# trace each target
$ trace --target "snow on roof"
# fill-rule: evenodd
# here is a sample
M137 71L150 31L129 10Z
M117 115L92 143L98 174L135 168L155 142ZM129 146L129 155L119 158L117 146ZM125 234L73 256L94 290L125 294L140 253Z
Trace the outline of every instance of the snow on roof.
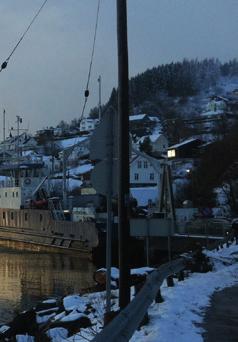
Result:
M201 116L212 116L217 115L224 114L224 111L222 110L217 110L215 111L208 111L201 114Z
M83 183L81 180L77 179L70 178L66 180L67 187L69 191L71 191L75 189L77 189L81 187ZM51 178L50 182L52 186L58 188L58 187L62 187L62 178L56 179L55 178ZM54 176L60 176L62 177L62 172L60 175L58 172L58 174Z
M76 167L71 169L70 171L70 175L77 175L84 174L92 170L95 167L91 164L83 164L85 165L80 165Z
M152 121L160 123L160 119L158 117L150 116L149 115L149 119Z
M190 143L199 139L193 137L191 138L190 138L184 141L174 145L168 147L169 150L172 149L178 148L179 147Z
M69 139L57 140L57 143L59 143L62 149L66 149L67 148L75 145L86 140L87 139L89 138L86 136L79 137L78 135L78 137L70 138Z
M156 140L163 134L159 133L154 133L154 134L141 137L137 142L137 143L142 142L143 142L145 138L149 137L151 142L153 143L157 141Z
M135 115L129 116L129 121L143 120L147 115L145 114L137 114L139 115Z
M22 156L31 156L35 155L39 156L39 155L36 151L30 150L25 150L27 151L22 151Z
M152 200L152 202L156 202L158 198L158 189L155 185L155 187L142 187L130 188L131 195L132 195L134 199L135 197L138 203L138 206L145 206L148 204L148 200Z

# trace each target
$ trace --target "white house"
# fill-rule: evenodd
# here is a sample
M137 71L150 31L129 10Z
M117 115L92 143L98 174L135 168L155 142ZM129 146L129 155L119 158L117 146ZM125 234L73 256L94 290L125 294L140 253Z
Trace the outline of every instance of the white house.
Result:
M143 142L146 137L149 137L150 139L151 144L152 148L152 152L165 153L167 152L168 146L168 140L165 135L160 133L150 135L141 137L137 142L138 148L139 148L140 143L144 143Z
M98 119L84 118L80 123L80 130L81 132L85 131L89 132L94 130L98 124L99 122L99 120Z
M130 163L130 182L131 186L152 186L158 184L159 181L160 183L160 174L156 170L150 161L143 157L138 155L134 155L131 160ZM159 166L159 162L160 161L156 160L158 166Z
M219 111L221 112L225 111L227 108L228 99L225 98L220 96L212 96L207 106L207 111L215 112Z

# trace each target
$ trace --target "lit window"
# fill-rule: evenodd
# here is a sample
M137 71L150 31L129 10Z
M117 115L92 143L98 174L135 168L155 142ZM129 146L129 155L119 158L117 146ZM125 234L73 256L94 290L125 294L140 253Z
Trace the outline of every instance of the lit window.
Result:
M171 158L176 156L176 152L174 148L173 150L168 150L167 154L168 158Z
M134 179L137 180L139 179L139 174L137 173L134 174Z

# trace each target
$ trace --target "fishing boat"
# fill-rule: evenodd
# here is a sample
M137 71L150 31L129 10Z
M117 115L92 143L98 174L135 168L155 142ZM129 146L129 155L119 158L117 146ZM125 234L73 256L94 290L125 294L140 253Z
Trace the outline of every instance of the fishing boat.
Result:
M44 162L41 160L27 160L16 158L18 160L2 163L0 167L1 174L6 176L0 183L0 244L11 247L21 246L21 248L33 250L39 250L74 251L91 254L93 250L98 244L98 233L94 218L82 215L74 215L74 211L72 207L62 208L60 196L52 196L52 192L49 189L50 177L44 175L43 168Z

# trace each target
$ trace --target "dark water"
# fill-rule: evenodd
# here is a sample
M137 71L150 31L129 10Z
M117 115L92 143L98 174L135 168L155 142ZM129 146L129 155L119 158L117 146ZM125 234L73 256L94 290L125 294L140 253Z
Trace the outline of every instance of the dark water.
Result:
M93 285L93 273L95 269L94 265L87 259L83 259L78 256L54 254L49 254L34 252L13 251L0 247L0 323L6 323L14 317L16 312L29 309L39 301L51 297L56 297L79 292L79 290Z

